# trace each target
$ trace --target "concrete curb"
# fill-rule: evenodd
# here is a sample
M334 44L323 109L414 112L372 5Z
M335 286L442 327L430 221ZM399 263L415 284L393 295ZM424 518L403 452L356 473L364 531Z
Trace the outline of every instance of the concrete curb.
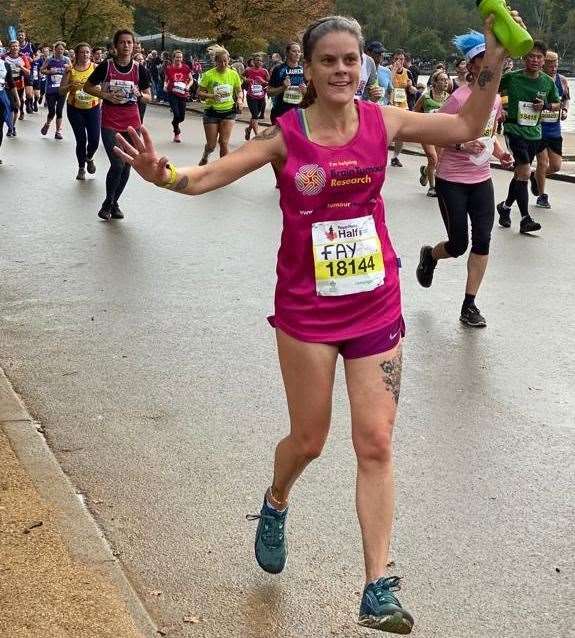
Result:
M575 175L560 172L549 176L546 179L556 180L571 183L575 183ZM194 112L199 114L203 114L203 108L196 103L187 104L186 110ZM409 155L422 156L426 155L421 151L403 148L402 153ZM244 118L242 114L235 120L244 123L249 123L249 119ZM500 164L496 163L492 163L491 168L506 170L502 168ZM260 121L258 125L267 127L271 125L268 121ZM168 104L164 104L152 103L153 106L170 108ZM566 161L575 160L570 155L563 158Z
M38 425L30 415L0 367L0 424L21 464L45 502L55 511L58 521L59 530L72 556L100 574L115 586L134 621L137 629L144 638L157 637L158 630L111 549L106 539L68 478L64 473L39 430Z

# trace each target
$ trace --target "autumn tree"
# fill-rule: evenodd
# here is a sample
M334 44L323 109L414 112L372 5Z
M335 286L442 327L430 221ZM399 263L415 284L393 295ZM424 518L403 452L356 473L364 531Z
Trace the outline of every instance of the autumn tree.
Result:
M110 39L115 30L122 27L133 28L133 9L121 0L52 0L10 0L10 13L17 17L19 28L25 29L31 40L36 42L49 43L62 39L70 46L82 41L93 43L100 42Z
M260 48L271 40L287 41L297 37L311 20L333 11L333 2L329 0L317 0L312 3L299 0L199 0L185 4L166 2L162 0L136 0L136 4L140 5L157 16L157 22L165 22L168 31L184 37L203 37L212 38L226 47L250 50L253 46Z

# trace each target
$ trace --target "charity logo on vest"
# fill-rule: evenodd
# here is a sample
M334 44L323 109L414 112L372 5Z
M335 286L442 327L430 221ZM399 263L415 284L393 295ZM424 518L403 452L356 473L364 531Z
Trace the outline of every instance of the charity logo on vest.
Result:
M323 168L316 164L308 164L300 167L295 176L295 183L298 190L304 195L313 196L318 194L322 191L326 184L326 174Z

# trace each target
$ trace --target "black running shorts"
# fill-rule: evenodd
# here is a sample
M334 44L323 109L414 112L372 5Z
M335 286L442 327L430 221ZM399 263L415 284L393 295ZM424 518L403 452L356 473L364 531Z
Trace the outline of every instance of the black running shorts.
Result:
M540 140L539 144L538 153L548 149L550 151L561 157L562 157L562 150L563 140L562 136L557 138L544 138Z
M516 166L518 165L531 164L539 151L539 147L541 140L528 140L522 137L510 134L507 134L506 137L509 150L513 156Z

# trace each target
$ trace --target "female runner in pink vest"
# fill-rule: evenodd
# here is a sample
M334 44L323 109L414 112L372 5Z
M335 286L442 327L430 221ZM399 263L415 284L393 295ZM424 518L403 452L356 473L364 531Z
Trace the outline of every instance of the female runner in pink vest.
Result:
M475 140L482 132L496 96L505 53L492 34L489 19L486 24L487 49L482 68L469 99L457 114L420 114L353 99L360 79L363 39L357 21L337 16L320 19L308 28L303 38L308 101L279 118L277 123L234 152L209 165L177 168L158 155L146 130L130 130L131 144L119 135L115 152L149 182L182 193L197 195L220 188L269 163L277 168L284 225L278 259L275 316L269 319L276 330L279 356L289 406L291 433L277 444L273 477L260 513L255 545L257 562L267 572L280 573L287 559L286 528L289 491L306 466L320 455L329 432L333 383L338 353L343 356L351 411L352 438L357 459L357 509L363 541L366 576L359 616L360 625L403 635L411 632L414 619L401 605L394 592L399 589L399 577L385 576L394 510L392 434L399 395L402 363L401 338L404 332L396 255L386 226L384 205L380 192L386 174L388 140L395 139L444 146Z

